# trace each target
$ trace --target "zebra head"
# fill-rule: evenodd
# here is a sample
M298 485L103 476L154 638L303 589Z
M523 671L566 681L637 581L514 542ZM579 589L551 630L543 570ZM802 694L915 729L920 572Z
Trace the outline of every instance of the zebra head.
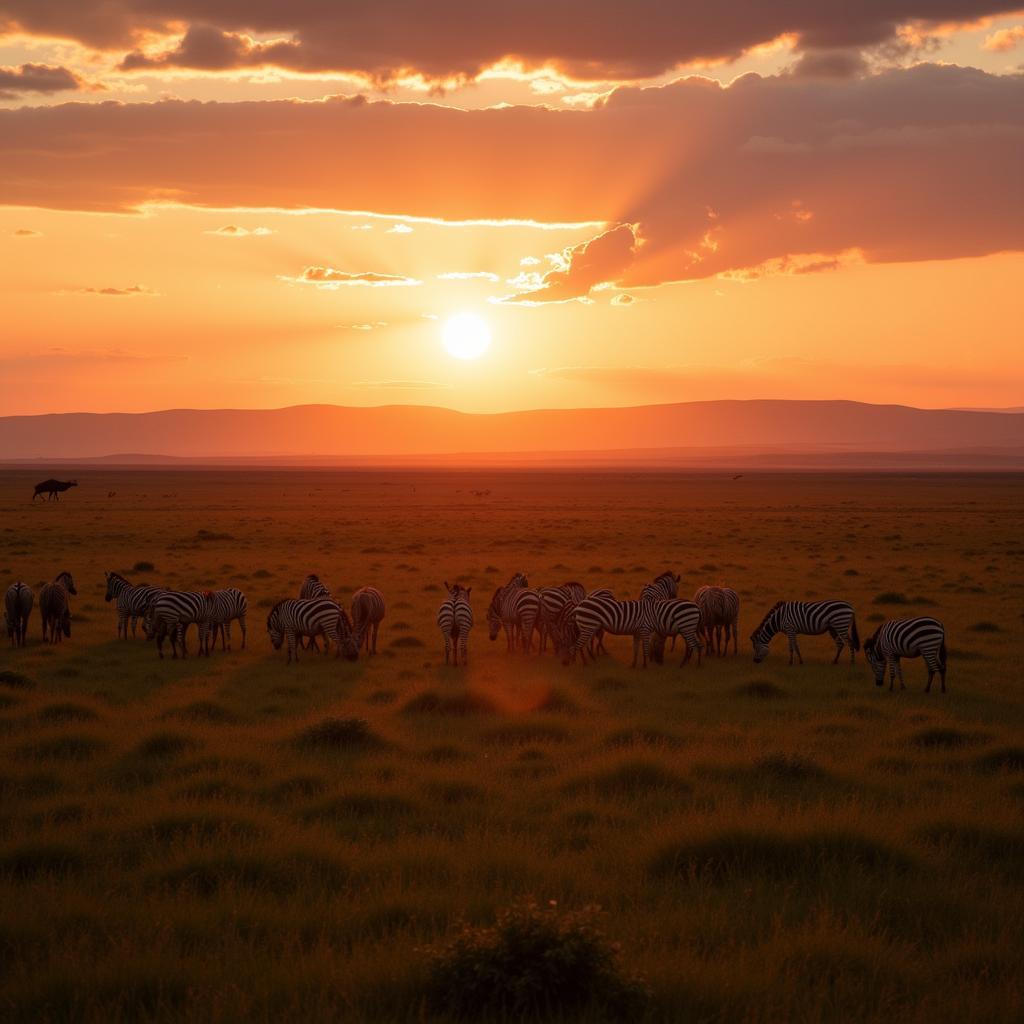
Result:
M866 658L872 670L875 680L876 686L880 687L884 685L885 665L885 661L880 655L877 648L877 634L864 641L863 650Z
M70 572L64 571L57 576L55 582L62 584L70 595L77 595L77 591L74 584L73 578Z
M495 641L501 629L501 601L505 588L500 586L495 592L487 611L488 633L490 641Z
M280 650L284 639L284 632L280 620L280 606L280 602L272 608L267 617L267 629L272 645L275 650Z
M765 640L759 638L759 633L756 632L751 635L751 639L753 648L753 660L755 664L759 664L765 660L769 652L769 643Z
M359 642L353 631L352 623L346 611L339 607L339 613L338 628L342 652L345 658L350 661L358 661Z
M104 573L106 583L105 602L109 602L116 596L113 589L115 582L122 579L117 573L109 572Z

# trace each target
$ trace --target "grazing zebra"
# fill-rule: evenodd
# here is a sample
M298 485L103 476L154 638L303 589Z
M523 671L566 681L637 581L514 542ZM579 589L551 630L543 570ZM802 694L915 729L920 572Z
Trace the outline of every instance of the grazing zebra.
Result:
M199 633L199 655L209 655L209 630L213 596L211 591L197 592L161 591L150 601L143 619L143 628L147 639L156 638L159 658L163 659L163 642L169 635L173 657L178 658L177 646L180 642L182 658L187 657L186 639L189 626L196 623Z
M716 653L720 656L726 656L731 636L733 642L734 653L738 653L738 631L739 597L734 589L714 586L701 586L695 594L693 600L701 608L705 638L709 653Z
M690 659L694 650L697 650L697 662L699 667L704 645L700 638L703 627L703 613L701 608L693 602L679 599L664 599L650 603L652 624L651 653L652 660L659 664L663 663L665 642L668 637L682 637L686 646L686 652L680 666L685 665Z
M848 602L834 600L817 602L778 602L769 611L751 636L755 663L760 663L767 657L770 642L774 635L781 631L786 633L789 643L789 665L793 664L794 652L802 665L803 659L796 639L797 635L819 635L828 632L836 643L836 653L832 664L837 663L845 643L849 645L852 664L860 644L853 608Z
M34 594L31 588L21 582L17 581L8 588L5 595L5 621L9 637L14 647L25 647L29 618L34 602Z
M283 643L287 639L288 663L298 660L297 639L301 636L312 637L323 636L326 646L330 640L334 642L336 659L343 652L348 661L358 660L358 647L352 631L352 624L345 610L329 598L311 599L288 599L280 601L271 609L267 619L267 631L275 650L280 650Z
M561 585L560 589L567 593L574 602L578 603L584 599L587 595L585 587L580 582L570 581Z
M42 494L47 496L45 500L49 500L53 499L59 501L59 493L63 493L72 487L78 486L77 480L68 481L64 482L53 479L49 479L36 485L34 489L33 500Z
M574 607L583 598L573 596L577 592L568 590L569 584L556 587L544 587L537 590L540 600L540 607L537 623L541 651L546 650L549 637L553 637L558 624L569 608Z
M639 647L643 648L643 663L645 668L650 652L650 638L655 625L653 608L656 602L632 600L618 601L611 597L599 597L589 596L567 615L568 635L564 636L560 644L563 651L563 664L569 664L578 654L582 662L586 664L586 652L592 639L599 630L616 635L631 635L633 639L633 658L632 667L636 667Z
M117 634L119 638L128 639L128 625L130 620L133 639L136 634L137 621L144 616L148 604L159 594L163 592L161 588L145 585L133 585L126 578L115 572L105 572L106 584L105 602L116 600L117 616Z
M39 604L44 642L59 643L63 636L71 637L69 595L76 595L77 591L70 573L65 571L59 574L52 583L45 584L40 591Z
M437 622L444 638L446 666L450 661L457 666L461 655L463 667L467 664L468 650L468 635L474 623L470 600L471 588L465 588L456 583L450 587L446 580L445 585L449 597L440 605L437 616Z
M640 600L676 599L678 592L678 585L681 579L680 575L667 571L661 574L650 583L644 586L640 595Z
M299 591L299 599L306 600L321 598L333 599L330 589L322 582L317 574L310 573L304 580ZM312 649L319 653L319 646L316 637L308 637L302 636L299 641L303 649ZM328 653L326 644L324 654Z
M876 686L883 687L887 664L890 672L890 691L892 691L895 679L899 678L901 689L905 689L901 663L901 657L922 657L929 672L925 693L929 692L934 676L938 673L941 683L941 692L946 693L946 657L945 632L942 623L932 617L917 617L908 619L886 621L864 642L864 653L874 673Z
M505 632L508 652L512 652L517 640L526 654L532 650L532 635L541 611L541 600L537 591L526 588L515 581L520 577L515 577L509 584L496 590L487 611L487 617L490 640L494 641L503 628Z
M244 594L236 588L228 588L212 592L212 605L209 613L210 635L211 644L214 648L219 630L222 642L222 649L231 650L231 622L238 619L242 637L241 649L245 649L247 637L246 617L248 609L247 600Z
M386 609L384 597L378 589L367 586L355 592L352 601L352 621L358 647L365 645L368 654L376 654L378 633L381 622L385 616Z

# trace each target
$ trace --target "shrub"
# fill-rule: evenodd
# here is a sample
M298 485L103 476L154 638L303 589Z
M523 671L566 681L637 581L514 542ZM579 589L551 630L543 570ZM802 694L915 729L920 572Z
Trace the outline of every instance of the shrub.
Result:
M35 684L33 680L23 674L8 670L4 670L0 672L0 685L16 689L29 689L34 688Z
M648 995L638 979L622 973L617 945L610 944L597 925L599 910L593 906L577 912L561 912L554 903L542 908L530 899L500 913L493 927L464 926L446 945L428 950L430 961L426 996L429 1010L457 1020L533 1020L586 1014L591 1019L631 1019L641 1014Z
M133 567L133 572L144 573L150 573L155 571L154 563L147 561L137 561Z
M889 591L878 594L873 600L873 603L877 605L905 605L910 603L906 595L900 592Z
M371 731L366 720L354 718L343 719L335 718L327 718L301 731L294 739L295 745L305 749L334 750L369 750L382 748L385 744L383 740Z
M986 633L997 633L1002 631L999 625L990 621L981 621L968 627L969 632Z

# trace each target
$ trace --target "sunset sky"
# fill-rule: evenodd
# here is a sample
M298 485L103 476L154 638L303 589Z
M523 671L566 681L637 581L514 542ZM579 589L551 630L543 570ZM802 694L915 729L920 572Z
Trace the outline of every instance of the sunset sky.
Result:
M470 411L638 404L720 398L841 398L932 407L1024 406L1024 73L1024 11L997 0L800 1L580 0L495 6L466 0L292 0L0 0L0 257L2 414L205 407L274 407L304 403L440 405Z

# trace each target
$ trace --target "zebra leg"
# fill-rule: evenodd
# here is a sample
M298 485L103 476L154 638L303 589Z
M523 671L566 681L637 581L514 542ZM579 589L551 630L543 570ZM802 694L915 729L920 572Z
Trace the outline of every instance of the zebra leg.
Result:
M297 638L294 628L290 628L286 630L286 638L288 650L287 664L298 661Z
M901 659L899 655L897 655L895 661L896 668L900 683L901 691L906 689L904 681Z
M830 631L836 644L836 652L833 660L833 664L837 664L843 649L844 643L847 639L847 635L845 631L840 629ZM852 645L851 650L852 653Z
M464 668L468 663L468 631L461 634L459 642L459 646L461 651L462 664Z
M644 632L641 636L640 640L643 653L643 668L646 669L649 656L650 656L650 650L651 634L648 632Z
M635 669L637 665L638 654L640 642L638 634L634 634L632 638L633 656L631 664L631 668ZM646 666L646 658L645 660L645 668Z
M444 638L445 660L445 665L449 665L450 660L452 645L451 637L449 636L448 632L443 633ZM457 650L456 652L456 664L457 662Z
M246 649L247 637L247 630L246 617L243 615L238 619L242 637L241 649Z

